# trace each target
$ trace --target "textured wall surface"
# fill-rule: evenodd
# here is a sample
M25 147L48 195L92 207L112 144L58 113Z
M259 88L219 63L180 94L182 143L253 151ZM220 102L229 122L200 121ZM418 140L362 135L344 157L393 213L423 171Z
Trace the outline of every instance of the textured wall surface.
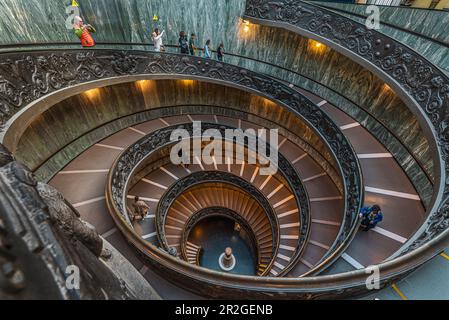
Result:
M379 6L381 17L381 21L385 21L397 26L402 27L438 40L449 42L449 16L448 11L415 9L410 7L397 7ZM321 2L325 5L343 9L347 11L365 15L366 5L350 5L341 3ZM320 4L319 0L316 4Z
M155 14L160 17L160 28L166 31L165 41L172 43L177 42L179 31L196 32L199 36L199 40L203 43L206 38L215 39L214 45L223 38L229 47L238 47L238 40L235 36L239 23L240 17L244 12L245 0L182 0L178 1L162 0L79 0L82 15L86 23L90 23L97 28L96 37L98 41L119 41L150 42L153 25L152 19ZM78 41L72 30L67 30L65 24L67 18L66 9L70 4L72 0L1 0L0 5L0 44L22 42L67 41Z
M142 84L137 82L127 83L96 89L94 94L81 94L64 100L42 114L29 126L20 140L16 154L17 159L24 163L33 170L49 160L44 169L39 167L38 175L44 179L60 170L73 158L99 140L129 126L160 117L182 114L220 114L212 109L221 105L223 114L257 123L268 128L278 126L281 134L290 138L286 133L302 139L292 139L332 174L332 170L324 159L334 163L325 146L313 132L293 114L267 100L240 90L208 83L193 81L188 83L174 80L161 80L157 81L147 81ZM190 105L194 112L186 113Z
M79 0L83 18L98 28L97 41L118 41L149 42L153 15L157 14L160 18L160 28L167 31L164 43L176 43L179 30L198 33L200 45L208 38L212 39L212 48L216 47L219 41L223 40L227 51L250 57L281 66L292 71L282 70L272 65L245 59L227 57L228 61L259 72L270 74L309 90L334 103L369 129L382 141L393 154L415 183L425 186L426 182L420 170L405 148L399 145L399 140L410 150L429 174L433 176L433 165L428 145L416 120L406 106L372 73L338 53L323 47L319 50L315 50L312 44L306 39L291 32L273 28L251 25L248 33L243 32L240 19L244 10L245 0L177 0ZM65 27L66 14L65 9L72 1L34 0L3 0L0 4L0 43L59 41L77 41L76 35ZM398 139L390 139L388 133L379 126L379 122L388 128Z
M390 25L381 24L381 29L378 31L406 44L449 73L449 13L445 11L412 9L404 7L389 7L379 6L381 22ZM322 4L327 7L333 8L347 12L346 16L351 18L364 24L365 20L358 15L367 16L366 10L367 6L361 5L356 6L338 3L333 3L327 2ZM415 32L415 34L394 27L394 26ZM431 41L427 38L430 38L438 41Z

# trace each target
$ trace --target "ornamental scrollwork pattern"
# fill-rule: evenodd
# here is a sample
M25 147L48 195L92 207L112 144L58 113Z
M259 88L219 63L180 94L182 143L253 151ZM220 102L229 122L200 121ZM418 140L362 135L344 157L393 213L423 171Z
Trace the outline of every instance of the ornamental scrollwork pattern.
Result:
M124 201L126 189L126 181L129 181L133 170L137 164L141 162L144 158L149 157L151 153L171 144L170 137L173 130L179 129L183 129L193 135L193 127L192 123L187 123L164 128L158 130L144 137L126 149L117 160L115 166L111 169L112 179L112 183L109 187L111 191L112 198L123 215L125 208ZM282 154L279 154L278 169L285 178L290 188L293 192L299 209L300 219L300 238L294 255L289 265L293 266L297 259L299 259L307 240L310 230L310 209L308 194L296 170ZM161 244L167 249L164 233L164 218L170 203L167 196L163 196L159 202L156 221L160 221L162 223L157 223L158 233ZM202 123L201 130L218 129L224 137L226 129L236 129L229 126L210 123ZM267 208L270 207L263 198L259 200L265 204L261 207ZM243 189L252 190L252 184L246 184ZM273 228L277 225L275 216L273 216ZM271 150L271 146L267 143L266 150ZM344 235L348 233L350 229L343 231ZM244 146L248 147L247 141ZM189 185L195 181L190 181ZM253 192L256 194L257 190Z
M12 116L32 102L58 90L91 81L128 75L147 75L157 78L169 75L216 81L251 91L268 98L288 109L307 122L329 146L332 154L339 164L345 187L353 192L346 192L346 210L344 216L344 230L340 231L340 240L356 231L356 222L363 195L360 168L357 158L351 146L338 128L325 113L300 93L268 76L253 72L238 66L207 59L185 55L140 51L99 50L44 51L25 53L9 53L1 54L0 71L0 131ZM140 157L136 152L128 157Z
M413 50L397 41L375 30L370 30L364 25L319 6L297 0L247 0L245 16L259 21L268 20L272 23L279 23L288 24L301 30L314 33L339 46L355 54L378 69L378 71L391 77L404 93L415 101L430 122L440 150L440 154L446 177L449 170L449 77L430 62ZM438 205L438 209L430 213L426 225L424 232L405 249L402 254L421 246L447 230L449 223L448 205L449 199L449 183L446 181L442 194L443 201Z

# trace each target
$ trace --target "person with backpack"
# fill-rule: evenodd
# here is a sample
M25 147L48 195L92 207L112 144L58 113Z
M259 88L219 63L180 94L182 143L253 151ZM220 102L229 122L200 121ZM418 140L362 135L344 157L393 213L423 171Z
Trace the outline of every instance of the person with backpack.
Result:
M362 218L361 226L363 231L368 231L373 228L375 228L377 224L383 220L383 215L379 206L378 205L374 205L370 207L363 207L360 213L360 218Z
M181 31L179 35L179 39L178 41L180 48L181 55L182 54L189 54L189 47L187 37L184 31Z
M218 61L223 62L224 62L224 45L222 41L217 49L217 57Z

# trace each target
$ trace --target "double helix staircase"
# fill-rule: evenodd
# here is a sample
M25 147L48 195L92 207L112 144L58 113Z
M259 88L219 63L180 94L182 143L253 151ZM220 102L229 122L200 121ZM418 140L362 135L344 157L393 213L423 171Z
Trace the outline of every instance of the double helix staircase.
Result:
M87 140L77 156L51 179L50 183L61 191L74 208L133 263L144 275L160 268L166 277L157 281L170 288L169 281L203 296L240 297L243 293L258 297L289 295L304 298L330 297L341 294L352 295L363 291L364 268L371 265L381 265L383 285L391 283L431 258L446 244L444 226L444 205L424 203L407 174L405 165L397 160L395 152L386 148L368 129L373 129L322 98L299 88L235 66L229 66L193 57L181 57L149 54L149 64L144 71L125 70L114 64L118 76L130 72L169 77L191 78L241 86L279 103L270 107L264 106L257 116L271 118L260 121L250 110L215 112L214 106L187 107L175 116L165 104L156 118L140 114L132 120L126 119L108 136L95 127L95 139ZM227 158L209 165L199 161L188 166L176 165L169 162L166 154L147 150L153 159L146 164L139 152L130 154L143 161L138 163L126 179L120 180L121 159L138 148L143 138L173 126L187 126L195 120L236 128L269 128L269 121L282 122L270 113L270 108L281 110L280 105L292 107L288 111L305 121L324 145L327 151L305 144L306 137L295 136L290 122L280 136L279 152L293 169L286 174L281 171L269 176L261 176L259 164L226 163ZM253 236L257 254L256 277L237 277L201 268L201 247L188 241L187 233L194 225L196 216L211 208L223 208L247 225ZM425 83L432 98L419 100L409 92L406 80L397 78L394 89L408 97L406 104L427 121L432 135L444 142L444 117L435 116L426 101L437 101L442 111L448 100L438 91L448 79L427 61L422 60L433 77ZM304 19L294 20L283 3L272 1L259 9L260 1L248 1L246 16L254 22L289 28L293 32L314 34ZM351 196L357 183L359 177L352 174L359 169L363 184L365 205L379 204L384 212L384 221L369 232L357 231L357 218L354 212L360 205ZM382 64L383 54L394 47L416 58L415 53L383 35L373 32L368 48L372 54L361 57L392 78L399 76ZM169 193L187 179L211 172L240 179L248 188L241 188L221 178L186 186L169 201L164 201ZM136 195L150 206L150 213L143 221L131 223L126 219ZM322 33L322 37L338 50L360 56L364 54L350 46L354 43L338 42L340 38ZM184 74L170 64L178 60L193 70L191 74ZM433 184L434 199L441 199L445 186L438 187L438 177ZM435 165L445 165L444 151L438 144ZM295 13L300 16L317 8L299 0L303 6ZM290 178L298 176L303 189L300 194ZM355 162L338 159L352 153L358 158ZM221 288L215 292L209 292L212 285L219 282ZM337 14L328 12L329 23L335 23L333 19ZM275 17L270 10L271 6L277 7ZM422 79L409 73L408 79ZM375 51L381 43L384 51ZM101 59L110 59L103 51ZM406 54L396 59L408 58ZM302 210L305 202L308 210Z
M137 195L148 202L154 213L157 209L157 201L149 196L163 197L163 191L168 189L179 180L197 172L215 171L232 174L252 184L266 199L279 221L279 251L270 271L271 275L278 275L288 264L295 253L300 231L300 220L299 209L294 195L283 177L279 172L274 175L259 176L260 165L248 164L244 162L237 164L224 158L220 161L214 160L221 164L206 165L201 162L187 166L179 166L169 163L149 173L130 190L128 197L128 207L132 206L132 200ZM178 252L182 252L182 235L187 221L196 213L206 208L213 207L227 208L239 214L251 228L255 236L260 256L258 272L263 274L264 268L269 266L273 256L273 236L270 221L267 217L264 208L247 191L224 185L206 185L186 190L175 199L170 207L165 222L165 236L170 247L176 248ZM157 230L154 222L147 219L144 223L145 233L141 237L150 242L156 239Z
M128 194L128 208L137 194L150 206L150 214L141 223L134 225L135 231L147 242L159 247L155 217L159 201L170 187L178 181L196 172L215 170L236 175L253 184L267 199L275 211L279 220L280 242L277 254L268 273L266 268L270 265L271 250L263 251L271 246L272 242L265 237L269 234L269 225L263 217L262 210L255 211L250 209L256 207L255 201L242 192L218 187L205 191L193 190L181 195L170 209L166 220L165 231L169 245L177 248L179 258L183 258L180 240L184 224L192 214L203 208L214 206L230 208L246 217L250 217L251 223L255 224L258 238L262 240L259 248L261 257L257 272L260 275L264 273L270 276L277 276L289 263L297 243L298 233L298 210L291 191L280 174L267 178L253 174L258 170L256 165L243 164L233 164L229 166L225 161L219 165L194 164L187 166L175 165L168 163L153 170L133 185ZM319 165L293 142L287 139L281 146L280 151L295 167L302 177L308 177L302 179L310 199L311 233L301 256L287 273L287 277L298 277L306 273L314 267L330 249L340 228L343 215L342 197L330 178L322 172ZM166 126L164 122L174 125L190 121L195 115L160 119L136 126L132 130L126 129L93 146L66 168L52 180L53 184L62 190L73 183L66 180L74 177L72 172L77 172L78 187L85 185L85 192L90 192L92 186L106 185L106 177L103 172L93 172L86 169L92 163L92 159L104 159L112 165L117 156L128 146L142 137L136 130L148 134ZM360 268L366 254L357 250L370 242L372 237L381 242L384 236L389 244L392 239L374 231L370 234L358 234L355 241L337 264L348 264ZM80 201L75 198L71 200L81 212L91 212L92 206L97 206L105 200L91 201ZM192 264L198 253L189 243L185 245L186 261ZM391 250L388 244L386 252L385 247L375 248L377 259L382 259ZM232 118L220 117L225 125L236 124ZM358 132L353 135L347 130L348 136L353 139L358 150ZM325 108L337 115L338 110L327 103ZM351 118L344 118L339 114L338 120L347 123ZM360 147L364 152L368 148L364 145ZM363 168L367 170L374 168L369 165ZM97 225L101 220L90 220ZM369 136L363 136L365 143ZM81 173L84 166L86 174ZM71 193L65 192L69 199ZM373 145L378 142L369 140ZM376 160L369 158L369 163ZM76 196L80 195L77 188ZM105 235L109 237L107 229ZM246 126L251 124L244 122Z

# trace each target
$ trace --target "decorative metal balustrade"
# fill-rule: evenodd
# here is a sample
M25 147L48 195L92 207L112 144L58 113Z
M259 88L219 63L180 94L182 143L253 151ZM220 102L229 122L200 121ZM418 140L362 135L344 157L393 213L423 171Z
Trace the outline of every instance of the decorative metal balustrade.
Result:
M440 178L435 184L435 192L432 204L424 230L419 230L418 235L404 245L403 254L419 247L444 233L447 237L449 222L449 181L446 177L449 170L449 77L431 63L410 48L374 30L369 30L366 26L328 10L303 1L296 1L247 0L245 16L253 21L286 28L303 35L312 37L325 43L334 49L348 55L377 74L393 87L397 93L417 116L423 126L430 141L434 141L434 155L437 166L436 176Z
M327 264L339 256L350 242L357 229L358 213L363 197L363 189L359 163L351 146L339 129L323 111L297 91L270 77L253 72L237 66L201 58L174 54L164 54L141 51L95 50L52 51L2 54L3 60L0 66L0 108L1 112L0 121L2 127L19 113L25 112L31 103L65 89L72 90L75 85L106 79L129 81L133 79L193 79L213 82L236 87L267 98L300 117L319 135L329 148L333 157L339 164L339 168L344 184L345 213L341 231L332 249L334 254L326 259ZM216 286L217 281L221 284L213 294L223 297L236 297L240 294L247 296L259 297L270 296L274 293L284 292L299 297L313 298L330 294L334 282L330 283L327 278L293 279L277 278L275 282L221 274L196 268L175 259L158 250L148 252L147 261L187 287L210 295L210 285ZM142 251L147 249L145 242L134 235L128 226L120 224L120 229L127 234L129 241ZM309 281L316 283L315 289L326 292L316 295L310 292ZM110 210L114 209L109 201Z
M276 76L277 73L287 73L292 77L300 77L300 80L305 80L334 93L335 95L340 96L341 94L325 84L318 82L307 75L303 73L298 73L298 70L294 70L288 66L283 66L267 61L227 51L226 53L227 59L227 63L239 65L243 60L245 65L249 64L248 62L254 63L258 65L262 65L274 70L268 75L272 78L281 82L287 81ZM55 51L61 51L79 50L79 42L46 42L44 43L28 43L6 44L0 45L0 53L25 53L28 51L45 51L49 48L55 47ZM115 50L151 50L154 45L142 42L99 42L95 45L99 48L107 48L111 47ZM366 113L376 121L385 130L398 141L402 141L389 127L374 116L369 110L362 108ZM427 177L430 182L432 180L420 161L418 160L409 147L401 142L402 145ZM167 44L165 46L167 52L174 53L179 52L179 46ZM356 105L358 104L347 97L343 98ZM299 82L297 86L304 89ZM217 52L213 50L211 52Z
M264 65L270 72L266 75L285 84L286 79L295 78L299 77L295 83L298 88L307 89L300 84L304 81L312 83L316 86L332 93L332 95L340 96L351 104L357 105L369 119L375 123L375 126L381 126L382 130L378 132L370 132L385 145L393 140L395 144L400 144L400 150L395 149L394 156L406 172L416 187L422 198L428 199L428 194L420 189L420 185L417 184L412 173L408 173L407 169L415 168L425 176L426 184L433 185L432 178L422 162L414 153L406 143L389 127L387 123L383 123L381 119L377 119L368 109L361 106L347 97L343 97L340 93L322 83L320 83L303 73L299 73L288 66L283 66L267 61L226 51L227 63L239 65L243 63L245 65ZM47 42L42 44L36 43L24 43L0 45L0 52L9 53L30 52L41 50L49 50L41 48L48 48L55 47L54 51L67 51L79 49L79 42ZM147 43L137 42L97 42L97 48L114 48L114 50L144 50L149 49L153 46ZM175 53L179 52L179 45L165 45L168 52ZM402 163L404 158L408 158L412 162ZM333 178L335 184L339 186L339 181ZM286 73L288 76L279 77L279 75ZM397 158L397 154L402 154L402 157ZM0 130L0 137L4 134ZM10 140L6 135L5 139ZM66 145L58 151L61 151Z
M279 235L279 223L272 207L268 201L258 189L243 179L235 175L226 172L212 171L203 171L201 172L196 172L179 181L166 192L159 203L156 222L158 227L162 224L162 230L164 230L165 224L160 222L162 216L167 216L171 205L184 193L199 188L207 192L209 187L217 187L228 190L233 190L245 195L247 199L251 198L255 200L258 205L263 210L266 221L270 228L270 239L272 242L270 256L270 262L265 266L261 276L266 275L270 270L278 251L280 238ZM243 217L241 213L236 212L227 208L214 206L200 209L192 214L186 222L183 229L180 245L182 253L185 257L185 247L184 245L187 241L188 235L194 226L202 219L213 216L224 216L229 218L236 222L247 230L252 240L253 245L251 249L256 250L257 262L257 266L261 265L260 240L255 228L255 225ZM166 248L170 249L164 233L162 242Z
M184 129L193 137L193 123L188 123L160 129L142 138L127 148L116 160L110 172L110 179L111 183L108 187L111 197L124 219L129 221L124 210L128 190L130 189L130 182L138 171L153 154L173 144L169 137L175 129ZM271 224L273 240L273 251L275 256L278 249L277 244L279 240L279 223L272 207L263 195L250 183L236 176L222 172L212 171L210 172L201 172L192 174L174 184L160 199L156 216L156 222L159 240L163 248L168 251L169 247L166 240L164 227L167 213L173 201L186 189L193 185L210 181L224 181L232 184L251 194L266 211ZM295 196L296 205L299 210L300 220L299 237L295 253L290 262L281 275L289 271L295 264L300 257L307 242L310 232L310 225L311 221L309 209L310 205L307 192L296 170L282 154L278 154L278 169L284 178ZM206 123L202 123L202 132L212 129L218 129L224 138L226 129L236 129L229 126ZM267 143L266 150L270 150L270 154L276 151ZM249 142L245 141L245 147L249 148ZM234 142L224 139L225 142Z

